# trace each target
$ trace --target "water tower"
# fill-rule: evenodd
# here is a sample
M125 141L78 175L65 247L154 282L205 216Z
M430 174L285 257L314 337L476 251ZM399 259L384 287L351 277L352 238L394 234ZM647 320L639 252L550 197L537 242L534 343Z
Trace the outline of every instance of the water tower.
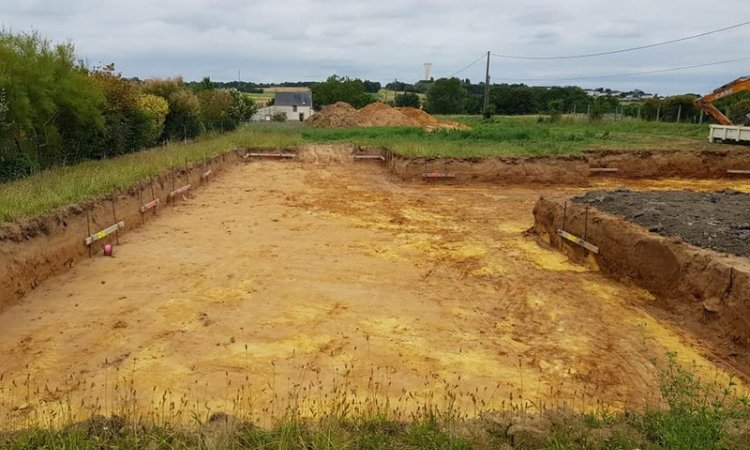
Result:
M431 75L432 63L424 63L424 79L425 81L429 81L431 77Z

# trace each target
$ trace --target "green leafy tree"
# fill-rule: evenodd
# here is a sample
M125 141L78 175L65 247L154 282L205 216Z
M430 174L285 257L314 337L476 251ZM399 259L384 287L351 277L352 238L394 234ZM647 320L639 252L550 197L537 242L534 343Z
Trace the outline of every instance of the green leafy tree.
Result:
M377 82L368 80L364 80L363 83L366 92L369 93L378 93L382 87L380 82Z
M104 99L101 91L94 86L86 70L77 65L72 44L53 45L36 33L26 34L16 34L0 31L0 90L5 92L4 161L31 161L33 166L42 168L79 158L79 153L85 153L88 145L93 143L95 134L101 130L104 124L101 109Z
M465 101L467 94L466 90L463 88L459 79L455 78L443 78L436 80L427 92L426 103L426 108L430 113L437 114L459 114L464 112Z
M210 77L204 77L199 84L196 90L200 92L201 91L210 91L215 89L215 84L211 81Z
M750 117L750 99L745 99L733 104L729 109L730 110L730 114L729 118L736 124L745 125L749 125Z
M201 122L206 129L222 131L236 129L237 122L230 112L234 104L234 97L226 90L206 90L197 93L200 107L200 118Z
M200 103L196 94L186 87L181 77L145 80L143 88L144 92L163 97L167 100L169 109L165 121L163 134L160 140L186 139L198 136L202 130L200 115Z
M196 94L185 89L181 89L172 93L168 98L169 108L169 113L165 122L164 137L167 139L186 139L196 137L201 133L202 129L200 114L200 103Z
M323 106L339 102L346 102L356 108L361 108L375 101L372 95L367 93L363 82L358 79L351 79L347 77L340 77L336 75L332 75L325 82L317 83L311 87L313 98L314 108L319 109Z
M168 102L163 97L151 94L141 94L137 99L137 121L136 119L137 132L135 133L139 140L136 144L138 148L151 146L157 143L162 135L164 130L165 121L169 110Z
M252 98L236 89L228 89L227 91L232 97L232 104L229 111L229 115L235 120L237 124L250 120L257 110L257 108Z
M398 107L406 107L421 108L421 101L418 95L415 93L406 92L406 93L396 95L394 104Z
M104 93L106 101L103 112L105 123L102 145L95 149L91 157L104 157L122 154L138 149L145 140L143 136L136 135L140 132L145 132L144 128L136 126L136 122L141 120L138 100L141 93L140 86L133 82L123 78L120 74L115 72L114 63L92 71L92 78L100 90Z
M535 100L534 89L524 85L510 85L504 84L491 87L490 92L490 103L494 105L497 114L506 115L518 115L536 113L541 111Z

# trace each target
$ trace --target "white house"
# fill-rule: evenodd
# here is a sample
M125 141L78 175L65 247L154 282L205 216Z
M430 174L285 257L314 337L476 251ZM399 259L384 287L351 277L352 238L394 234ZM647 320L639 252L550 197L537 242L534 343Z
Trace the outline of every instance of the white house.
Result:
M259 109L253 117L253 120L262 121L270 121L276 114L285 114L286 121L303 121L313 114L312 93L309 91L305 92L275 92L273 105L267 106Z

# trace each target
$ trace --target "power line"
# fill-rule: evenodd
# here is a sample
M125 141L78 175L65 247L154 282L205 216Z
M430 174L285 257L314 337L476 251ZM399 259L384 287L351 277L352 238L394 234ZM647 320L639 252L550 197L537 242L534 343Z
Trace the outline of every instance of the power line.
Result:
M481 54L478 58L461 69L448 76L447 78L451 78L464 71L476 64L478 62L486 57L485 53Z
M673 72L703 67L718 65L750 60L750 57L744 57L735 59L725 60L699 64L647 71L618 74L610 74L595 76L576 77L564 78L494 78L498 81L566 81L589 80L609 78L618 78L652 74Z
M529 60L553 60L576 59L602 56L622 53L646 49L661 46L672 44L689 40L734 29L745 26L750 25L750 21L744 22L722 28L680 38L660 42L634 47L594 53L562 56L529 56L509 55L492 53L492 56L508 59Z

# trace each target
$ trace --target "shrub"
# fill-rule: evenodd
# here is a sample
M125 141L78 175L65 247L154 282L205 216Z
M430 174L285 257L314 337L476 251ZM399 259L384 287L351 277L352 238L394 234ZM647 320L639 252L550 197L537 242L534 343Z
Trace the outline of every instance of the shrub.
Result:
M406 107L421 108L421 101L418 95L415 93L406 92L408 93L398 94L396 95L394 104L398 107Z

